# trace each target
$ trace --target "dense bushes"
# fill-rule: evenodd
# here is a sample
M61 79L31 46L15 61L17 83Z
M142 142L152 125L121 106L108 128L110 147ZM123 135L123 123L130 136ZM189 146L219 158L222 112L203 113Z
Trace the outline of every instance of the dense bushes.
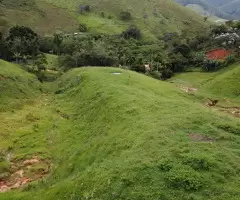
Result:
M203 70L206 71L215 71L225 67L232 63L236 62L235 56L231 55L229 56L224 60L213 60L205 59L203 63Z

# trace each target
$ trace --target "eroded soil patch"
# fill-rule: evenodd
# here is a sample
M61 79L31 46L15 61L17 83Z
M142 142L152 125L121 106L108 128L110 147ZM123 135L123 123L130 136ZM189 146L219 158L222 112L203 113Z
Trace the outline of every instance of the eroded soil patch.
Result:
M193 141L202 142L215 142L215 139L212 138L207 136L202 135L195 133L191 133L193 134L189 134L189 138L193 140Z
M196 88L186 86L182 85L180 85L180 89L188 93L192 93L197 92L198 89Z
M218 105L219 100L215 100L207 99L210 101L205 104L206 106L214 108L215 110L219 110L220 111L225 112L232 115L236 117L239 117L240 119L240 107L236 106L226 106Z
M49 173L51 166L49 161L39 159L36 155L31 159L30 159L19 161L12 162L11 165L10 171L6 177L0 178L0 192L6 192L10 190L19 188L33 181L40 179L44 177Z
M8 79L9 78L0 74L0 81L3 81Z
M236 117L240 118L240 107L224 107L220 106L222 107L217 107L218 109L219 110L230 114Z

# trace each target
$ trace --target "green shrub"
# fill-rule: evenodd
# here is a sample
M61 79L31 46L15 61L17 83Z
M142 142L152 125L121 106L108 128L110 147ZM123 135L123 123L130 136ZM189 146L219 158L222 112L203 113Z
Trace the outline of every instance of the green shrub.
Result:
M215 71L222 68L226 66L226 63L224 61L212 60L207 59L207 60L204 61L203 66L203 70L206 71Z
M213 166L213 162L210 161L206 156L196 155L190 155L192 156L188 156L185 158L183 163L190 166L191 167L196 170L208 170Z
M198 190L204 186L204 180L202 176L197 172L192 169L183 168L180 168L176 169L172 169L168 174L166 178L167 183L172 187L178 189L183 188L183 189L188 191L191 190Z
M88 30L87 26L85 24L81 23L80 22L78 29L80 32L87 32Z
M103 12L101 12L100 16L103 18L105 18L105 13Z
M140 29L135 26L130 26L129 28L122 33L122 37L126 39L134 38L135 39L140 39L141 35L141 33Z
M167 159L168 160L164 160L159 164L158 168L162 171L169 171L173 168L173 164L172 161Z
M120 18L121 20L126 21L131 20L131 13L127 11L122 11L120 14Z
M149 71L149 75L154 78L160 80L162 79L162 74L160 72L156 71L151 71L150 73Z
M228 65L232 64L236 62L236 58L232 55L229 55L225 61L226 63L226 65Z

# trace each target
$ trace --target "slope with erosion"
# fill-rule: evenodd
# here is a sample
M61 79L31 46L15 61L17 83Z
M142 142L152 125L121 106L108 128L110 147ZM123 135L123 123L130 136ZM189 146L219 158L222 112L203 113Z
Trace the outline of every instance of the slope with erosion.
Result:
M222 111L226 112L233 115L233 116L240 117L240 68L239 64L236 64L220 70L216 72L210 72L194 71L186 73L179 73L169 80L171 82L177 85L180 89L189 93L206 105L209 105L209 101L213 100L217 100L217 104L212 108Z
M184 31L189 35L197 32L201 32L204 27L205 29L208 25L202 18L193 12L176 4L168 0L149 1L145 0L138 1L136 0L129 1L123 0L111 1L107 0L99 1L92 0L88 1L80 0L61 0L57 1L53 0L42 0L38 1L32 0L19 0L21 1L10 0L6 1L4 0L5 12L12 24L20 24L30 26L40 33L45 34L53 33L57 30L68 32L78 31L78 23L83 23L87 25L91 33L119 34L130 25L134 24L140 27L145 38L155 39L161 36L165 33L174 32L180 33ZM129 11L132 15L132 20L128 21L121 21L119 15L121 11ZM86 13L82 15L79 14L79 9L80 5L90 5L90 13ZM101 16L104 11L104 17ZM22 6L15 6L19 4Z
M57 82L58 88L54 94L48 94L47 98L43 100L45 106L33 106L29 105L21 111L26 114L13 116L25 122L27 113L33 109L38 120L15 126L15 132L8 126L4 127L12 134L15 142L11 149L13 155L17 154L18 158L29 156L38 155L41 160L51 160L52 165L50 175L42 181L32 183L23 189L0 194L0 199L139 199L210 199L219 200L228 199L237 200L239 195L240 179L239 147L240 139L239 133L240 125L237 119L227 114L206 108L199 102L179 90L169 83L159 81L134 72L113 68L83 68L72 70L63 75ZM1 113L9 124L7 113ZM21 130L21 135L16 134Z

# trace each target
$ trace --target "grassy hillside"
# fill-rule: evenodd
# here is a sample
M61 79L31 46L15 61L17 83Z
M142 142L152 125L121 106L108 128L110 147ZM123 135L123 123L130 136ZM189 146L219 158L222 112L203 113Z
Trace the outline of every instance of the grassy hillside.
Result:
M180 33L183 31L190 35L196 31L200 31L207 26L202 17L189 10L178 5L168 0L149 1L145 0L138 1L136 0L129 1L123 0L111 1L107 0L99 1L92 0L88 1L80 0L61 0L57 1L53 0L42 0L38 1L32 0L19 0L21 1L12 0L4 1L3 2L5 8L5 12L12 24L16 23L30 26L42 33L52 33L57 30L68 32L76 31L78 27L78 23L84 23L89 27L89 31L109 34L120 33L124 30L131 24L135 24L141 28L146 38L153 39L169 32L176 32ZM119 15L122 10L131 12L133 20L126 22L121 21ZM91 9L91 12L80 16L79 9L80 5L89 5ZM104 19L100 14L104 11Z
M217 94L215 95L220 95L233 98L238 98L240 101L240 65L238 64L234 66L229 70L226 70L226 69L216 75L215 78L208 82L204 87L205 88L212 91L212 93Z
M2 125L5 129L5 133L11 133L11 138L5 137L6 145L11 139L15 142L11 149L14 161L36 155L42 160L51 161L52 165L51 170L47 178L31 184L24 189L0 194L0 199L74 199L127 199L131 200L160 199L167 199L222 200L226 199L237 200L239 196L240 178L240 155L239 148L240 138L239 134L240 126L239 120L225 113L209 109L196 100L169 83L159 81L134 72L111 68L83 68L71 70L67 73L57 82L58 88L55 95L50 94L42 99L34 106L29 105L24 110L17 112L11 117L23 122L27 121L26 115L32 112L37 119L27 123L16 123L11 126ZM3 122L8 120L8 116L2 112ZM112 74L116 72L121 74Z
M78 23L76 18L74 14L70 13L64 9L59 8L45 2L41 0L36 1L34 0L3 0L2 5L2 10L9 22L9 26L12 26L16 24L20 25L29 26L31 27L40 34L45 35L50 35L58 31L69 32L77 31Z
M24 102L28 101L35 98L40 89L40 85L38 81L35 76L28 73L21 69L20 69L18 65L11 64L2 60L0 60L0 100L1 102L0 107L0 111L4 110L13 109L24 104Z
M181 73L174 76L171 80L172 81L179 84L183 84L192 86L201 89L199 90L208 94L225 98L235 99L239 99L240 95L240 66L239 64L235 64L231 66L223 69L216 72L203 72L199 71L186 73Z

